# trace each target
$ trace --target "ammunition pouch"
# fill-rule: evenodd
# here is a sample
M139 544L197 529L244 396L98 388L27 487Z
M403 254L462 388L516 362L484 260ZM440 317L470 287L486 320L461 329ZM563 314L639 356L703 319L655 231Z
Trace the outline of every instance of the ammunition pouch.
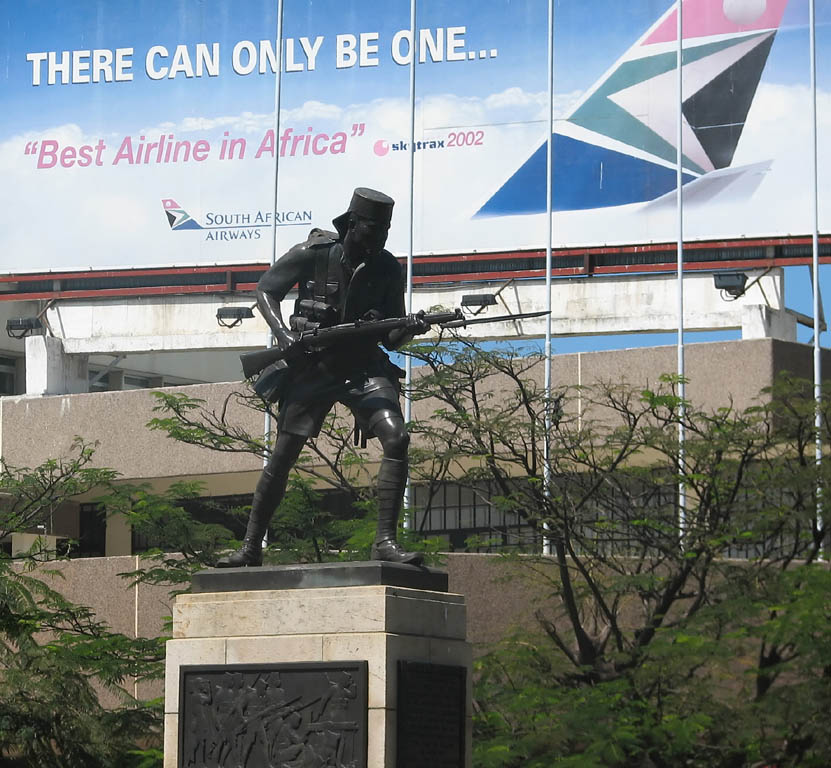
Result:
M254 391L267 403L278 403L283 397L288 387L291 374L289 367L285 360L278 360L262 370L253 384Z
M295 304L295 314L323 325L332 325L336 323L338 319L338 312L335 306L323 301L312 299L298 299Z
M340 260L342 249L337 242L324 248L320 247L315 249L314 280L307 280L299 286L299 296L295 303L294 311L290 319L290 329L299 332L310 331L335 325L341 321L340 298L342 275Z
M336 324L338 319L338 312L336 307L325 302L313 299L298 299L295 303L295 310L290 319L290 326L292 330L299 332L314 330L320 327L326 327Z

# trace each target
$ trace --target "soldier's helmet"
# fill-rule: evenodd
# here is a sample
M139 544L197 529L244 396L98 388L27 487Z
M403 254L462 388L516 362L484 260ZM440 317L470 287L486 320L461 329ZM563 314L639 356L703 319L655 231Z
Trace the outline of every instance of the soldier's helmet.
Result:
M348 210L333 220L333 224L342 238L348 228L349 216L352 213L388 226L391 221L394 200L382 192L369 188L359 187L354 190Z

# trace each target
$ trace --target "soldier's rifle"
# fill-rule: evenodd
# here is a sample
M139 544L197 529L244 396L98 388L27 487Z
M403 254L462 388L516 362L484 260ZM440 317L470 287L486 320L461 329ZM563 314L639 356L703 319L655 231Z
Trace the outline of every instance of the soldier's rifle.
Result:
M448 329L466 327L471 325L519 320L548 315L548 311L542 311L505 315L494 317L472 317L464 315L460 308L450 311L428 313L422 312L404 317L358 320L353 322L301 331L295 342L285 348L273 347L240 354L243 373L246 378L254 377L269 366L279 361L290 364L294 360L302 359L307 352L333 346L353 339L368 338L380 341L391 331L403 329L415 329L420 324Z

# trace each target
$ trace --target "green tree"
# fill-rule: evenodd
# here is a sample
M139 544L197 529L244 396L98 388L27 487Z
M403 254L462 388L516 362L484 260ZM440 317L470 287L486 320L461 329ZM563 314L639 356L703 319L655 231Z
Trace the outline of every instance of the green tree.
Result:
M505 348L487 351L460 340L449 344L421 344L412 351L427 368L415 381L414 394L429 415L411 427L431 456L431 467L449 467L454 479L479 493L486 484L499 492L486 502L519 514L550 546L551 555L518 561L542 598L536 613L541 632L520 637L481 660L477 690L476 760L483 766L653 766L826 765L831 763L831 744L823 721L831 694L831 597L829 571L819 560L830 500L816 489L827 486L828 465L814 463L813 397L804 383L782 379L754 407L740 411L729 404L710 412L680 401L674 377L664 377L650 390L615 384L561 391L547 401L541 385L543 359ZM829 399L825 399L823 437L828 445ZM686 431L685 451L679 452L678 425Z
M67 601L50 583L60 574L43 563L54 556L39 539L27 554L18 556L0 555L0 755L4 764L37 767L137 765L148 754L142 749L159 736L160 706L134 699L124 684L159 678L163 671L163 639L130 638L110 630L90 609ZM46 524L53 511L64 501L76 495L110 487L116 478L114 471L92 467L93 446L76 439L69 457L47 461L36 467L15 467L0 458L0 533L4 536ZM98 698L103 689L117 702L105 708Z
M161 765L162 700L139 700L130 693L135 684L163 679L166 637L133 638L112 631L90 608L67 601L60 593L61 571L53 565L58 556L39 538L29 552L14 556L0 554L0 754L3 764L31 767L59 766L156 768ZM179 590L188 587L193 572L212 562L217 549L227 547L231 533L219 527L193 521L181 502L198 497L202 490L195 484L175 484L164 493L155 493L146 488L122 483L115 471L93 466L94 446L76 437L68 457L49 460L36 467L15 467L0 458L0 536L42 527L62 503L80 495L96 494L108 514L123 514L135 532L165 547L150 547L140 569L122 576Z

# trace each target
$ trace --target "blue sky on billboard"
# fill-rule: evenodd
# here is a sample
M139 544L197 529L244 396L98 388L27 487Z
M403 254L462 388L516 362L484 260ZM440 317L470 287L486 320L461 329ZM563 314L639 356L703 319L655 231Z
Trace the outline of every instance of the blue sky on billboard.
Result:
M116 115L126 127L142 114L148 124L173 116L169 110L182 102L182 92L187 91L187 105L204 97L204 106L215 110L238 105L242 95L254 110L267 109L272 102L271 76L198 78L178 78L161 93L156 83L141 75L141 53L153 45L175 46L217 41L226 47L239 40L258 40L275 34L275 5L274 0L233 3L215 1L199 4L197 13L193 3L80 0L56 6L37 2L17 3L5 31L7 79L5 133L20 110L31 105L32 92L25 52L100 47L111 49L133 47L133 80L114 89L103 83L91 84L86 93L78 94L76 89L53 87L36 94L48 108L36 122L67 118L76 114L79 97L93 105L109 119ZM470 96L485 96L521 82L526 90L545 89L546 2L477 1L474 13L468 3L422 0L418 5L417 26L430 29L466 26L465 40L475 47L496 48L499 54L494 62L458 62L452 67L429 65L419 69L419 89L429 93L439 90ZM556 54L555 89L564 95L587 87L670 5L664 0L647 0L636 4L601 0L590 3L555 3ZM325 36L327 44L335 34L373 32L387 44L395 32L409 25L409 1L374 4L371 13L362 12L362 5L324 0L315 3L287 0L284 13L285 36ZM314 91L318 101L342 100L344 90L361 90L375 98L407 95L406 67L362 67L359 87L350 70L333 70L334 46L325 44L320 51L317 70L287 74L285 107L292 108L292 91ZM783 83L807 83L807 2L791 0L768 63L766 78ZM831 7L820 2L818 9L819 47L831 51ZM821 84L831 76L827 68L819 69ZM503 34L505 24L511 24L512 35Z
M137 123L145 125L194 114L210 114L235 102L238 108L241 90L248 105L264 110L273 110L273 86L268 77L234 78L226 76L165 79L163 89L144 72L144 56L151 46L164 45L171 53L178 45L186 45L191 53L196 43L230 43L260 35L273 37L276 15L273 1L251 0L235 4L212 1L202 3L131 0L110 3L99 0L82 0L65 4L30 2L16 4L7 32L9 99L4 121L9 126L26 111L26 123L35 128L78 119L79 105L88 104L92 110L86 119L117 131L133 130ZM92 83L64 85L31 86L33 65L25 57L30 52L98 49L112 51L131 51L123 56L130 66L124 70L128 80ZM44 107L36 118L30 111L32 103ZM46 80L45 63L42 76Z
M239 41L273 37L275 26L274 1L186 3L82 0L48 9L39 2L17 3L5 31L7 86L4 90L5 118L0 118L3 136L15 130L25 111L28 126L35 129L76 118L79 102L90 104L89 122L105 122L116 131L133 129L139 119L144 126L188 117L227 114L243 105L250 111L261 112L274 108L272 75L231 77L226 66L218 77L180 78L165 83L164 91L142 73L142 53L153 45L165 45L171 52L176 45L218 41L222 46L222 64L227 64L227 48ZM545 90L546 3L541 1L507 3L497 0L477 1L474 13L470 4L440 0L420 0L416 26L431 29L464 26L467 46L499 53L492 61L456 62L451 66L429 64L418 69L418 94L445 92L470 97L484 97L521 83L526 92ZM335 70L333 37L338 34L378 33L380 45L388 44L395 32L409 26L409 1L373 4L372 13L361 12L363 6L327 0L313 3L287 0L284 13L286 37L324 36L315 71L289 72L284 83L284 108L290 109L313 92L316 101L344 103L344 96L363 99L407 96L408 76L405 66L361 67L358 79L353 68ZM587 88L669 5L665 0L624 3L602 0L590 3L556 3L555 90L565 95ZM133 47L133 81L113 87L106 83L90 84L82 94L77 88L54 86L32 90L27 52L98 47L110 49ZM768 62L766 79L784 84L807 83L806 5L805 0L791 0ZM819 3L820 49L831 51L831 8ZM831 75L827 67L819 71L821 86ZM505 24L511 24L512 35L504 35ZM31 105L44 107L33 115Z

